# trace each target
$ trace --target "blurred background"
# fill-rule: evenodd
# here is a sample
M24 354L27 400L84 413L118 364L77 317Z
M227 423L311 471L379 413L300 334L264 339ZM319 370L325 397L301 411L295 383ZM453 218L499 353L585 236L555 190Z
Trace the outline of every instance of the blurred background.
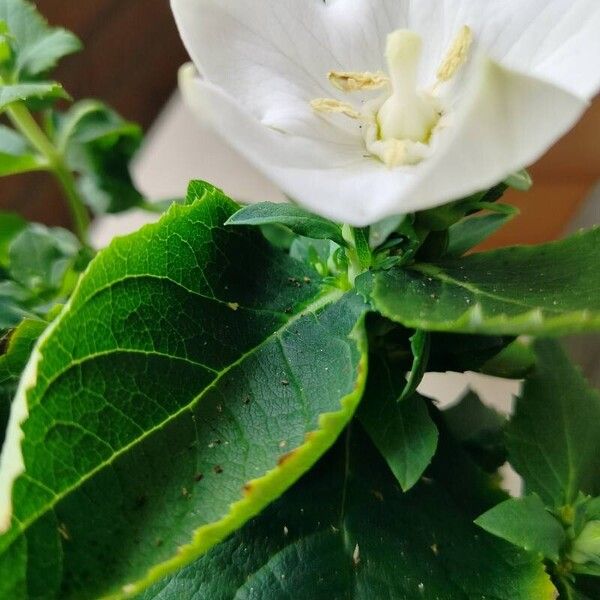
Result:
M37 0L38 7L52 25L61 25L75 32L84 42L84 51L64 59L56 75L75 99L96 97L106 101L126 118L141 124L147 133L146 141L133 166L134 177L141 190L151 199L182 196L191 178L207 179L240 200L278 200L282 195L248 164L188 113L176 91L178 69L188 58L179 38L167 0L76 0ZM512 192L505 200L520 207L522 215L484 244L486 248L511 244L533 244L556 239L576 229L600 224L600 100L596 99L581 123L530 169L535 185L529 193ZM51 225L69 226L69 219L53 178L43 172L1 179L0 209L18 212L29 219ZM95 224L93 239L97 246L105 245L113 236L137 229L141 224L156 217L140 211L131 211L123 215L106 217ZM599 339L595 336L588 336L568 343L588 374L600 386Z

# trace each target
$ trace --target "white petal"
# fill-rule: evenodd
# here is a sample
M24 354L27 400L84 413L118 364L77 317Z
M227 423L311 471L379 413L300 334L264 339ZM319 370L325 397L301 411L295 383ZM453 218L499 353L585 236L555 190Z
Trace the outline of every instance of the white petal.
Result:
M361 147L345 146L342 142L326 144L277 132L263 126L218 87L198 79L183 78L182 86L189 103L209 121L237 149L293 199L308 209L335 220L362 227L389 216L436 206L495 184L512 172L535 161L555 140L572 126L587 106L584 101L551 84L511 72L488 60L484 60L479 68L475 66L470 89L453 124L444 132L433 157L417 166L389 169L375 159L365 157Z

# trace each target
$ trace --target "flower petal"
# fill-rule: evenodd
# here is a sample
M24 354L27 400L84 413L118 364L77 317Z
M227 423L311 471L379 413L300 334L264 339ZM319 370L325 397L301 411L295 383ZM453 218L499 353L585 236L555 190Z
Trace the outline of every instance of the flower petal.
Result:
M559 137L573 125L587 106L586 102L549 83L509 71L484 58L479 65L472 68L475 72L454 122L442 133L433 157L416 166L389 169L373 157L365 157L362 147L332 141L328 143L285 134L265 127L219 87L188 75L182 77L182 88L190 106L211 122L212 126L288 195L304 207L328 218L358 226L368 225L389 216L433 207L493 185L524 165L532 163Z

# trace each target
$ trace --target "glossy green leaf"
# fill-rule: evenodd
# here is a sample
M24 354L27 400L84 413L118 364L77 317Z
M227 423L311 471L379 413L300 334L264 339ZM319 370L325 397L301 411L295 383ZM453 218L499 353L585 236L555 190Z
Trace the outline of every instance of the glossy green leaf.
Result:
M461 221L450 227L448 247L446 253L448 256L457 257L461 256L485 240L503 227L513 219L519 212L517 209L508 205L502 205L509 209L503 212L497 212L486 215L470 217Z
M526 380L523 392L517 402L515 415L506 431L510 462L525 479L527 491L536 493L550 506L560 507L574 502L580 492L593 495L600 495L600 394L589 387L578 369L574 367L557 344L550 341L539 341L535 346L538 359L537 368Z
M68 166L78 174L78 187L85 201L96 214L117 213L143 204L143 197L132 180L129 168L132 160L139 149L143 137L141 129L138 125L125 120L114 111L99 101L86 100L75 104L65 115L55 115L55 143L60 150L65 153Z
M280 204L265 202L247 206L241 209L230 218L227 224L232 226L249 225L256 226L270 224L277 224L284 225L298 235L310 238L331 240L342 246L346 244L342 236L342 231L340 226L324 218L314 215L295 205L288 203Z
M448 259L433 263L420 263L375 274L370 285L370 296L375 309L388 318L411 328L435 331L488 334L493 335L556 335L600 329L600 269L596 268L600 261L600 227L573 236L565 240L532 247L517 247L476 254L460 259Z
M13 599L20 600L19 584L61 599L130 596L205 552L269 504L309 468L334 441L353 414L362 394L366 372L363 299L321 285L311 270L269 245L256 228L231 228L223 225L238 207L210 185L198 183L190 187L190 204L173 206L159 223L116 241L93 261L63 313L43 335L23 378L13 409L0 471L0 510L4 519L12 513L12 526L0 540L0 570L23 573L13 584ZM21 451L26 471L18 469Z
M360 420L371 438L385 459L404 491L411 489L419 480L429 465L436 451L438 439L437 429L429 414L425 399L416 393L401 402L397 401L403 391L405 383L404 374L382 358L376 356L371 358L370 371L366 392L359 413Z
M32 152L24 138L18 133L6 126L0 124L0 176L5 176L27 172L42 169L46 167L46 162L42 159ZM3 236L4 232L0 232L0 236Z
M0 19L6 23L10 37L9 38L15 55L14 66L15 76L19 79L23 80L43 74L56 65L59 59L80 49L82 45L75 35L61 28L50 27L37 10L33 3L22 0L1 0L0 5Z
M408 599L465 600L550 600L555 598L555 591L540 562L476 528L441 485L434 481L420 484L408 493L402 493L380 457L354 428L348 444L340 444L298 484L262 515L199 561L141 595L142 600L179 600L184 598L276 600L342 599L347 600Z
M490 533L530 552L536 553L557 563L566 540L565 530L556 518L550 514L539 497L535 495L531 495L524 498L512 498L496 506L478 518L475 523Z
M69 96L62 86L55 82L36 82L34 83L21 83L10 85L4 85L0 86L0 111L4 110L11 104L19 101L68 99Z

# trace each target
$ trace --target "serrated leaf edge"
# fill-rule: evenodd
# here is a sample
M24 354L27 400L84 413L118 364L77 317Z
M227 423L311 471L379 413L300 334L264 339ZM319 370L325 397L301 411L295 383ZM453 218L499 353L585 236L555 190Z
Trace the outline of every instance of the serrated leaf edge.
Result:
M364 326L365 312L348 338L357 342L361 357L357 367L358 375L353 391L340 400L340 411L320 414L318 428L306 434L304 443L281 458L277 466L260 477L249 481L243 487L243 497L230 505L228 513L220 520L203 526L194 531L192 541L188 544L180 547L176 556L151 568L144 578L123 586L119 592L103 597L102 600L122 600L133 597L168 575L192 562L247 522L278 497L301 477L334 443L354 414L362 398L365 389L368 365L367 341Z

